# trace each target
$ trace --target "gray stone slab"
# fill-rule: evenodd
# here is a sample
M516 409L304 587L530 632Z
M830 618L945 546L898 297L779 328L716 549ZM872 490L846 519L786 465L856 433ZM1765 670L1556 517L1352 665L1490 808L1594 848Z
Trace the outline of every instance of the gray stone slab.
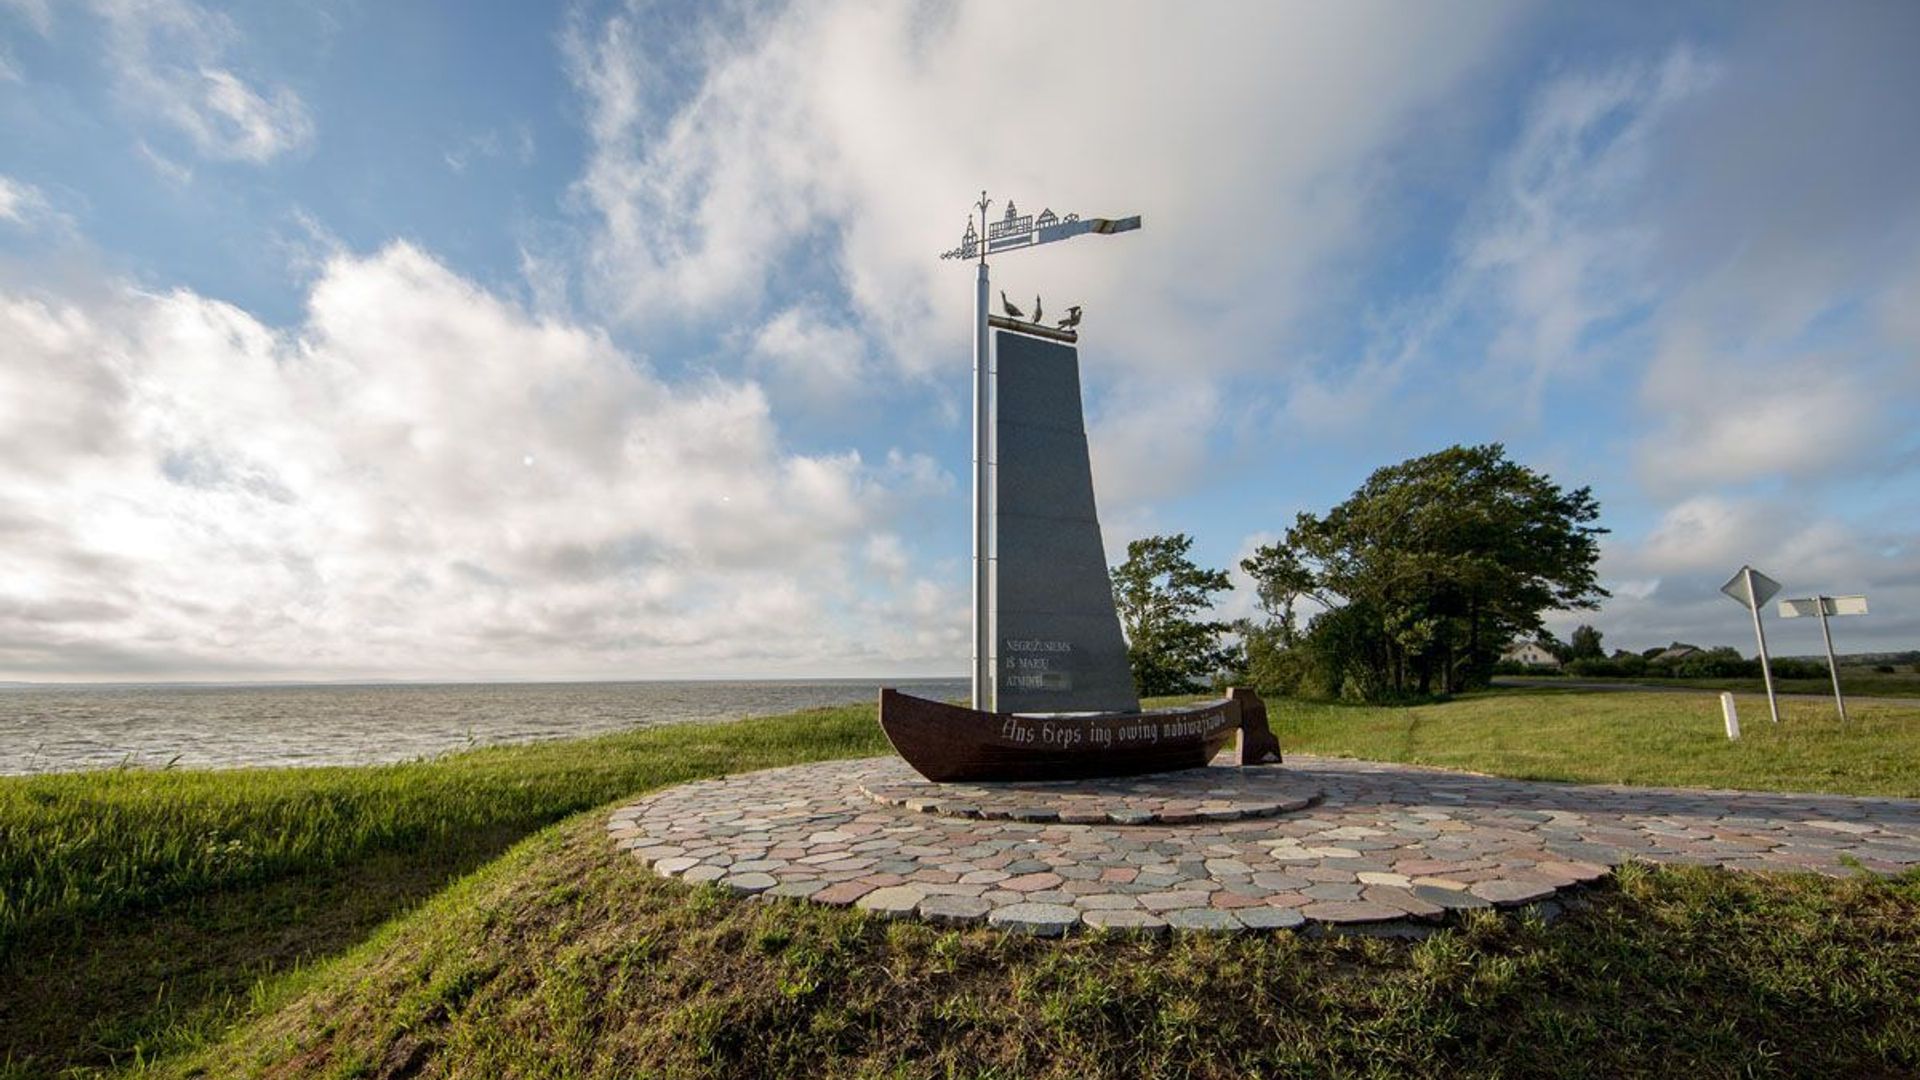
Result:
M778 885L777 879L770 874L763 872L737 873L729 874L720 880L721 886L736 894L745 895L756 895Z
M1166 921L1140 910L1116 909L1096 909L1083 912L1081 918L1087 926L1108 932L1157 935L1164 933L1168 925Z
M929 895L920 902L917 910L921 918L939 925L971 925L983 922L993 907L981 898L946 895Z
M996 908L988 914L989 924L1008 931L1044 937L1055 937L1067 934L1080 920L1080 911L1067 905L1030 903L1021 902Z
M1410 890L1413 895L1440 908L1450 910L1466 910L1492 907L1492 902L1482 897L1475 895L1469 890L1457 890L1425 885L1414 885Z
M1513 906L1541 899L1550 896L1556 891L1553 886L1529 881L1493 880L1473 884L1468 891L1472 894L1502 907Z
M1262 907L1238 908L1234 913L1245 927L1251 930L1261 931L1294 929L1303 925L1306 919L1299 911L1291 908Z
M1236 932L1245 930L1246 926L1234 912L1211 908L1181 908L1167 912L1162 916L1170 928L1179 931Z
M913 914L926 896L923 887L904 884L878 888L858 898L854 906L869 912L891 918L898 918Z

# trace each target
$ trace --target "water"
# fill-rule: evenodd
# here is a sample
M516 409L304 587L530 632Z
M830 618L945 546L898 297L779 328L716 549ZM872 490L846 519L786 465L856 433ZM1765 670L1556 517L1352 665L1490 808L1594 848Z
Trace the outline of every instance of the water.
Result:
M804 681L410 685L29 687L0 689L0 774L64 771L124 765L204 767L368 764L412 759L485 744L509 743L782 713L817 706L875 701L880 682L868 680L808 680ZM890 680L886 684L933 699L964 698L969 690L964 680Z

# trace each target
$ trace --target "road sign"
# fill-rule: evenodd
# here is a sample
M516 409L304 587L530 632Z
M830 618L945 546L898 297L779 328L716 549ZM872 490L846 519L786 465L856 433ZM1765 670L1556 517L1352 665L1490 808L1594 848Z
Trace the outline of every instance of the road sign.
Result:
M1838 713L1843 722L1847 717L1837 671L1837 663L1833 649L1828 621L1829 616L1864 615L1869 612L1865 595L1853 595L1833 597L1822 596L1781 600L1778 610L1782 618L1792 618L1817 616L1820 620Z
M1781 589L1781 585L1762 573L1749 567L1744 567L1720 587L1721 591L1744 606L1755 607L1766 602Z
M1869 613L1866 597L1862 595L1828 596L1781 600L1777 610L1781 618L1813 617L1818 615L1833 616L1865 615Z
M1768 698L1771 720L1777 724L1779 720L1777 702L1761 617L1761 606L1782 588L1779 583L1747 565L1743 565L1741 569L1721 587L1721 591L1750 610L1757 639L1760 664Z

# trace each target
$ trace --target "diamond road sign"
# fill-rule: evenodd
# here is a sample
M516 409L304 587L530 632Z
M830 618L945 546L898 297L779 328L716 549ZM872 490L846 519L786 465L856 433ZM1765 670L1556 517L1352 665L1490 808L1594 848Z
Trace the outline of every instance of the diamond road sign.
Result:
M1755 608L1765 603L1781 589L1781 585L1762 573L1749 567L1744 567L1721 587L1721 591L1744 606ZM1752 582L1753 595L1749 594L1748 583L1749 574Z

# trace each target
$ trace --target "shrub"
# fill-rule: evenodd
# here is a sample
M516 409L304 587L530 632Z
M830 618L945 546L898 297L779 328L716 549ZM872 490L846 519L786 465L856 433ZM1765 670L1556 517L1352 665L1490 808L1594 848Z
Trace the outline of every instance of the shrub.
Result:
M1720 647L1687 657L1673 666L1672 673L1677 678L1735 678L1760 676L1760 666L1758 660L1747 660L1730 647Z
M1626 678L1641 677L1647 673L1648 665L1644 658L1631 654L1618 658L1588 658L1575 660L1569 663L1566 670L1571 675L1593 677Z
M1790 678L1813 679L1821 678L1827 674L1826 665L1822 662L1813 660L1788 658L1771 660L1769 666L1775 678Z

